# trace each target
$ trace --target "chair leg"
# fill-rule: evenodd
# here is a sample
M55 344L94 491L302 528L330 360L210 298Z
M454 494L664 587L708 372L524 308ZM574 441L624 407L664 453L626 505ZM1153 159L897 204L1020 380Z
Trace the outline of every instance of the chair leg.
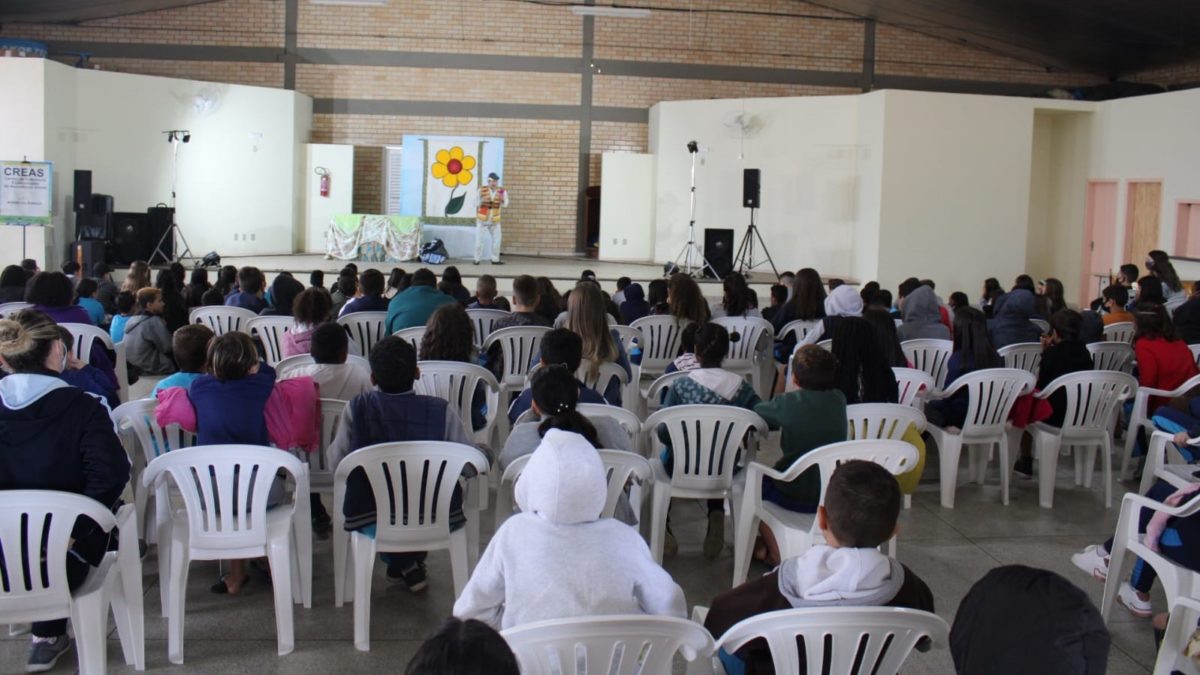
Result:
M955 494L957 482L958 465L962 448L961 437L954 435L944 434L937 437L939 448L940 482L941 503L944 508L954 508Z
M294 649L294 618L293 613L292 580L293 560L289 534L277 540L268 542L267 551L271 567L277 630L278 655L282 656L291 653Z
M671 485L657 482L653 485L652 496L651 532L650 545L655 562L661 564L663 557L663 552L667 517L671 496Z
M998 454L999 470L1003 505L1008 505L1010 497L1010 488L1012 469L1012 464L1010 456L1008 439L1007 435L1001 434L997 442L999 449Z
M161 613L163 618L169 617L169 605L166 582L170 577L170 561L173 544L171 532L171 518L169 504L169 495L163 490L156 493L155 500L156 516L157 550L161 607Z
M1135 410L1131 417L1130 422L1126 430L1126 435L1124 447L1120 479L1123 481L1129 480L1133 474L1133 467L1132 456L1138 433L1143 423L1143 417L1137 411L1135 405Z
M1081 483L1083 487L1090 489L1093 483L1095 470L1096 445L1088 445L1082 450L1083 459L1081 463L1082 470L1081 475L1082 480Z
M139 672L145 668L145 626L143 596L143 587L140 564L133 571L121 569L120 586L114 589L113 594L114 615L118 625L118 630L127 665L133 665Z
M911 509L912 505L912 494L903 494L903 509Z
M735 521L734 542L734 563L732 584L734 588L747 580L749 564L759 521L755 516L755 505L751 503L750 490L746 490Z
M183 664L183 645L186 587L189 568L189 554L187 542L179 540L173 532L170 541L170 572L165 585L160 581L160 586L167 595L169 605L168 618L168 656L170 663Z
M332 542L334 557L334 575L335 607L342 607L346 599L347 591L350 587L346 576L350 571L347 565L348 550L350 545L350 537L343 527L335 526L333 530Z
M1102 440L1102 445L1100 446L1102 471L1102 478L1104 486L1105 503L1106 509L1112 507L1112 477L1111 454L1111 442L1110 437L1106 434Z
M296 495L296 511L293 518L292 537L295 546L291 552L294 557L295 567L298 580L293 580L293 585L299 592L299 597L294 597L295 602L302 603L306 609L311 608L312 602L313 538L310 499L308 494Z
M1038 458L1039 506L1048 509L1053 507L1053 501L1056 475L1061 445L1061 440L1058 436L1036 432L1031 434L1033 443L1033 454Z
M106 672L107 652L107 607L104 589L98 589L93 592L72 600L70 615L72 627L74 631L78 662L81 675L102 675Z
M351 535L351 562L354 568L354 640L356 649L360 651L370 651L370 601L375 553L375 541L369 537L356 533Z
M461 530L451 533L449 550L451 559L452 575L456 600L461 595L469 578L470 572L469 535Z

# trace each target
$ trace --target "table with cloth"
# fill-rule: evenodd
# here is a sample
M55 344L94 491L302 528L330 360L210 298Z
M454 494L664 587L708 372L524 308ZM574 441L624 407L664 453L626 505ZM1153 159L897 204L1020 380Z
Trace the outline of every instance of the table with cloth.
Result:
M422 231L419 216L409 216L360 214L343 214L332 217L326 231L326 257L344 260L358 260L366 262L402 262L416 259L421 245Z

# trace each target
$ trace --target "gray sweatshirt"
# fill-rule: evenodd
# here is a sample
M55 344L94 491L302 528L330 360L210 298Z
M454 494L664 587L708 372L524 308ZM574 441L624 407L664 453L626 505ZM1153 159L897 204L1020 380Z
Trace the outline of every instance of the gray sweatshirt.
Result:
M155 315L140 314L132 317L126 323L124 339L127 360L145 373L154 375L174 373L177 369L171 356L172 346L172 338L163 318Z

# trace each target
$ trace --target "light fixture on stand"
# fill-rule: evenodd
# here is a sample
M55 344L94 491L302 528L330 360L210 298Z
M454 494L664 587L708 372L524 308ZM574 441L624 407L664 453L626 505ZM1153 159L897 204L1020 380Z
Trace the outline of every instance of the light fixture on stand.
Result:
M195 259L190 250L190 246L175 219L178 170L178 158L179 146L190 142L191 134L189 130L182 130L176 129L161 131L167 136L167 140L172 146L171 222L156 245L149 262L152 266L158 258L164 265L172 262L172 256L163 250L163 246L170 236L172 244L171 252L177 254L173 257L178 261ZM179 253L178 244L181 240L184 249Z
M697 142L693 140L688 142L687 147L691 157L690 215L688 230L688 240L673 264L667 266L668 276L672 270L677 270L689 276L703 276L706 270L712 273L714 278L720 278L715 269L707 260L695 240L696 178L696 162L699 149Z

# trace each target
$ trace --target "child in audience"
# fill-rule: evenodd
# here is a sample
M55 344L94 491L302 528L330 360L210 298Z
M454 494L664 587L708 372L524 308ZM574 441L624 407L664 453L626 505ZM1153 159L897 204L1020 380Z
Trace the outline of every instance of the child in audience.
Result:
M109 329L110 335L114 343L123 341L124 337L125 329L128 319L132 317L134 313L136 305L136 299L134 295L127 291L122 291L117 295L115 303L118 312L113 316Z
M404 675L520 675L520 669L515 657L504 638L494 629L480 621L472 620L463 621L451 616L438 632L424 642L410 661Z
M424 361L450 361L475 364L474 333L474 324L460 303L449 303L438 307L429 318L419 347L419 358ZM486 427L486 389L483 383L479 381L472 397L471 421L473 430L477 431Z
M447 266L442 274L442 279L438 286L438 290L452 297L462 305L465 306L470 303L471 298L469 293L463 284L461 274L456 266Z
M259 313L263 316L292 316L294 311L294 303L297 296L305 290L302 284L289 273L283 272L277 276L270 286L266 297L270 305Z
M793 380L799 389L778 395L772 401L759 403L753 408L768 424L772 430L782 429L780 444L784 456L773 467L778 471L785 471L809 451L822 446L846 440L848 427L845 395L835 386L838 365L833 353L814 345L806 345L797 350L792 361ZM789 510L804 513L815 513L820 495L820 472L814 467L790 482L780 482L764 476L762 491L763 499ZM764 546L755 549L755 557L776 565L779 559L778 546L769 529L764 526L759 528Z
M339 316L341 311L347 303L355 299L359 292L359 278L356 269L346 267L340 272L331 292L332 310L331 316Z
M170 387L180 387L187 388L204 373L209 342L215 337L213 331L203 324L189 324L176 331L171 338L172 353L180 370L158 382L152 391L151 398L157 398L159 392Z
M626 301L625 291L632 283L632 279L626 276L620 276L616 282L616 291L611 298L614 303L619 306Z
M770 289L770 294L769 307L762 310L762 314L763 318L772 322L775 315L786 301L788 292L786 287L781 284L773 284Z
M546 333L541 343L540 362L543 368L560 368L569 374L573 379L580 366L582 350L582 338L566 328L552 330ZM533 388L528 387L514 400L508 411L510 424L515 424L517 419L530 408L533 400ZM602 404L607 403L602 395L576 379L578 387L578 402Z
M951 339L950 330L941 323L940 305L932 287L921 285L915 278L900 284L900 307L903 323L897 329L900 341L916 339Z
M803 268L795 275L789 290L789 298L773 316L772 321L777 333L782 331L783 327L792 321L800 320L811 321L822 319L826 316L824 303L826 296L819 273L813 268ZM791 353L795 343L794 339L789 338L785 345L787 354Z
M970 302L967 294L961 291L956 291L951 293L948 299L949 312L953 313L957 308L962 307L969 306Z
M551 327L551 322L537 312L540 299L538 283L534 277L527 275L519 275L513 281L512 311L509 316L498 320L493 325L493 331L503 328L518 326L538 326Z
M893 316L884 308L872 305L865 309L862 316L870 325L874 333L875 341L882 353L883 360L889 367L896 368L910 367L908 361L904 353ZM878 291L873 297L878 296Z
M385 321L385 329L389 335L403 329L421 326L425 326L435 310L443 305L457 302L453 297L438 290L436 274L426 268L420 268L413 273L411 286L390 300Z
M623 300L619 304L620 319L623 325L629 325L641 318L650 315L652 308L645 298L645 294L641 284L632 283L623 290Z
M1115 323L1134 322L1134 315L1125 309L1129 299L1128 289L1118 284L1114 284L1105 288L1102 294L1104 312L1103 317L1103 322L1105 326Z
M64 381L102 399L111 410L120 404L117 388L113 387L108 380L100 370L80 360L74 356L73 349L75 343L74 336L69 330L60 325L57 328L65 349L66 359L63 371L57 376Z
M1138 305L1135 315L1135 331L1133 343L1138 369L1139 386L1169 391L1177 388L1198 372L1194 358L1186 342L1180 339L1164 307L1160 304L1143 303ZM1148 410L1153 411L1168 401L1160 397L1150 398Z
M449 441L470 445L461 421L455 410L442 399L413 393L413 383L419 376L417 353L409 342L389 335L375 345L370 353L371 380L378 389L355 396L345 408L335 437L327 450L330 461L334 467L351 452L377 443L405 441ZM346 530L358 530L368 536L374 536L376 519L374 494L365 472L356 469L347 478L344 508ZM389 579L403 581L412 593L427 589L426 552L406 552L382 555ZM451 501L450 528L457 531L465 522L461 505L461 491L456 486Z
M1003 367L1004 362L992 345L988 333L988 322L982 311L969 307L955 311L953 351L948 360L945 388L949 387L957 378L969 372L982 369ZM961 427L965 421L969 403L969 393L963 389L948 398L930 401L926 407L926 415L930 423L942 427Z
M840 319L829 336L833 339L832 352L838 363L836 385L843 393L848 404L867 403L896 403L898 399L898 385L892 367L888 361L884 345L880 344L876 331L868 320L857 316L847 316Z
M668 292L668 284L666 280L662 279L655 279L650 281L647 287L647 301L652 315L664 315L669 313L669 307L667 302Z
M681 273L674 273L668 281L668 293L667 297L668 313L683 322L689 321L697 323L706 323L711 317L711 311L696 281L689 276Z
M230 294L225 300L225 305L238 307L252 311L256 314L267 308L267 304L263 297L264 285L264 276L258 268L252 267L243 267L238 271L237 278L239 290Z
M934 598L928 586L909 568L877 549L897 533L901 496L897 481L884 467L869 461L855 460L841 463L828 479L824 505L817 509L817 522L826 543L814 546L802 555L785 560L778 569L756 580L750 581L714 598L704 626L715 636L720 636L739 621L768 612L794 608L816 608L847 606L872 607L902 607L934 612ZM764 640L757 639L732 654L721 649L718 655L729 674L773 672L770 653ZM801 673L805 663L801 656Z
M502 298L498 298L497 285L495 278L493 276L485 274L477 279L475 299L467 306L471 309L495 309L508 311L508 303Z
M236 288L238 270L234 266L226 265L218 272L216 284L204 291L201 297L201 305L206 306L223 306L226 297L234 292Z
M340 324L329 322L320 325L311 332L310 351L314 363L290 369L282 379L291 379L295 377L309 377L317 384L321 398L348 401L360 394L373 389L369 371L356 363L348 362L349 336Z
M993 317L988 322L988 330L991 344L998 349L1011 344L1039 342L1041 337L1041 329L1030 321L1037 313L1037 301L1034 293L1022 287L1017 287L1008 293L1001 296L993 305Z
M320 446L319 400L315 384L308 378L299 378L277 383L275 370L260 361L254 342L247 333L233 331L211 339L207 353L208 372L194 379L188 387L172 387L158 391L155 418L158 425L179 424L184 430L196 433L196 445L244 444L318 450ZM248 580L243 560L233 560L229 569L210 589L213 593L236 595ZM284 482L276 476L268 498L268 506L279 504L283 500Z
M725 275L723 282L723 296L721 304L711 312L713 318L724 317L745 318L743 317L762 318L761 312L751 304L751 291L744 277L735 271Z
M75 300L78 305L84 308L93 324L99 327L106 326L105 311L101 303L94 297L98 287L96 279L84 278L78 281L75 286Z
M389 300L384 297L385 280L381 271L374 269L368 269L362 273L360 278L361 296L346 302L339 311L338 317L352 313L369 311L378 312L387 312Z
M136 367L143 373L153 375L169 374L175 371L176 365L172 357L172 339L166 323L161 315L164 308L161 291L157 288L147 287L138 291L137 296L139 314L130 318L126 324L124 339L128 363Z
M860 295L851 287L847 285L840 285L833 289L825 300L823 319L808 332L800 343L805 345L816 344L824 339L832 338L837 325L844 319L848 317L860 317L863 310L863 303Z
M687 608L682 590L653 559L648 546L635 529L610 518L599 518L607 498L606 470L592 443L582 435L561 429L548 429L515 486L515 502L523 512L509 517L493 536L452 612L462 619L477 619L501 630L538 621L596 615L645 614L684 617Z
M558 315L566 309L566 300L548 277L542 276L536 278L539 299L536 311L546 320L545 325L551 326Z
M333 307L330 295L320 289L310 288L300 293L296 298L293 305L294 328L285 333L281 339L281 351L284 358L310 352L313 332L318 326L329 321L333 315Z
M692 323L686 326L681 333L680 342L680 354L664 369L664 374L679 371L688 371L697 369L701 367L696 355L696 334L700 328L700 324Z
M620 337L609 326L602 292L595 282L579 282L569 297L567 315L564 327L582 337L582 357L581 366L586 372L586 380L591 381L597 378L601 364L614 363L622 368L628 377L632 377L631 368ZM619 380L611 379L603 394L606 401L613 405L621 405L621 388Z

